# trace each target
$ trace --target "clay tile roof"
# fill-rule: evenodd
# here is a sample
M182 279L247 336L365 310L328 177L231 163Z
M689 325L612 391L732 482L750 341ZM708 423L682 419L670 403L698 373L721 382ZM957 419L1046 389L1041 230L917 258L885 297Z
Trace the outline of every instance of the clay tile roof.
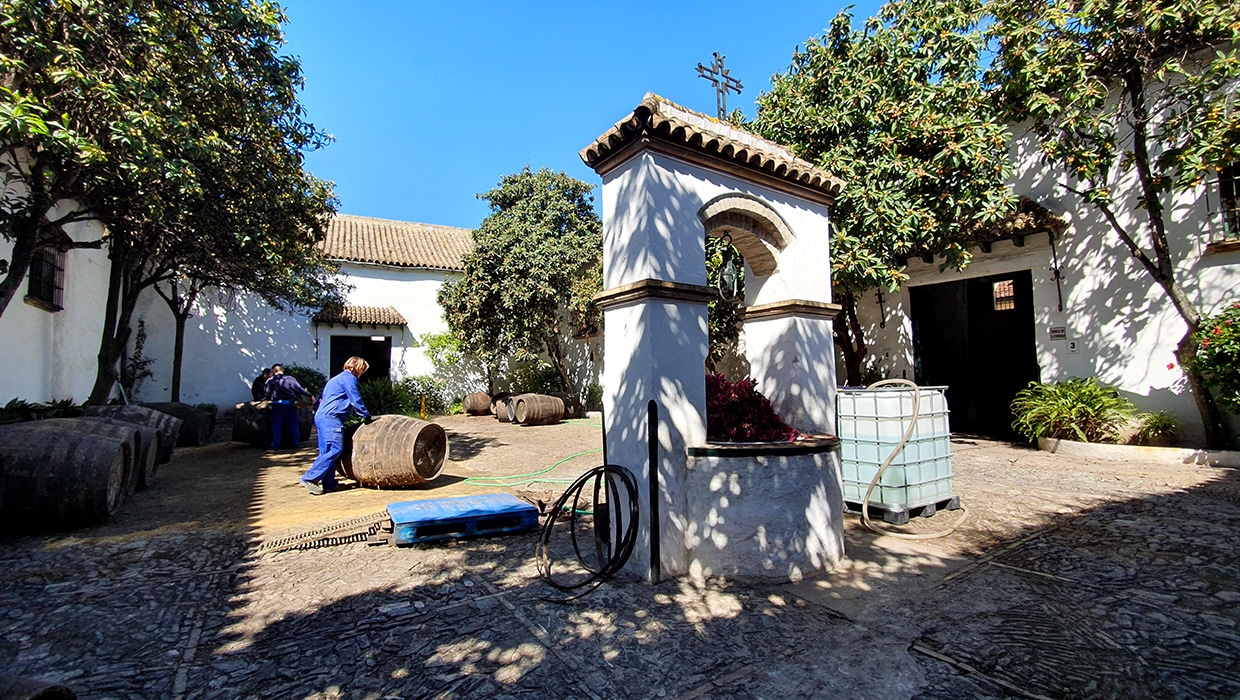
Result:
M1025 196L1019 196L1016 208L999 221L976 225L969 237L977 243L991 242L999 240L1005 240L1037 233L1049 233L1057 238L1066 230L1068 223L1062 218L1056 215L1037 202Z
M472 231L462 228L338 214L330 222L322 248L328 258L341 261L407 267L459 271L463 270L462 256L473 248Z
M313 318L313 322L331 324L377 326L406 326L406 321L400 313L393 307L370 307L349 305L328 307L316 313Z
M672 145L681 151L697 152L718 161L793 183L835 198L843 187L843 181L826 171L793 155L786 147L762 138L717 119L686 109L652 93L647 93L635 110L578 153L583 161L598 172L607 172L609 159L623 151L625 146L644 138Z

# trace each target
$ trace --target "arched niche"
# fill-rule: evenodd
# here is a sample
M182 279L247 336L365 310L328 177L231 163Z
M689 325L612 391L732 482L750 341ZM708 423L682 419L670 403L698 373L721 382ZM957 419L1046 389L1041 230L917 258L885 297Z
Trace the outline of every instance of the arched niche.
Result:
M711 199L697 213L708 237L730 236L733 245L744 258L755 276L765 277L774 273L778 267L780 252L792 242L793 236L788 225L772 207L754 196L741 193L727 193Z

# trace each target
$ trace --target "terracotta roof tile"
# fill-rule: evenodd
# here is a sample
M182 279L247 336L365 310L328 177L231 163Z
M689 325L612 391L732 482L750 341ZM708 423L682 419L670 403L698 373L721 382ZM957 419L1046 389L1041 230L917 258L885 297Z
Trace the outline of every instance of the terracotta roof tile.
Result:
M419 223L346 215L338 215L330 222L322 248L328 258L341 261L388 265L398 267L424 268L457 271L463 270L462 256L473 248L472 232L468 229Z
M1019 196L1016 208L998 221L986 224L979 224L970 232L970 237L978 243L1009 239L1019 236L1041 233L1050 233L1057 237L1067 229L1068 225L1066 221L1037 202L1025 196Z
M835 198L844 185L842 180L807 161L797 158L785 147L711 117L687 109L652 93L647 93L636 109L578 153L584 162L597 171L605 171L608 160L630 144L643 138L663 141L728 163L796 184Z
M328 307L316 313L313 318L315 323L344 324L378 326L382 325L393 326L406 326L406 321L400 313L393 307L372 307L347 305Z

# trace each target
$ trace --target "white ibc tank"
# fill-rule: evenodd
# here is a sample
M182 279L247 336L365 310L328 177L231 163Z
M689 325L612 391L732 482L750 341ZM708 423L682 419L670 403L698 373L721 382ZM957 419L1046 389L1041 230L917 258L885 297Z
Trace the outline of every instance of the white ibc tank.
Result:
M844 502L859 505L878 470L898 446L913 417L914 405L914 390L906 385L871 389L839 389L837 393L837 432L841 442L841 460ZM897 512L941 502L953 498L949 416L944 387L920 387L920 404L914 429L908 441L887 469L870 497L870 506Z

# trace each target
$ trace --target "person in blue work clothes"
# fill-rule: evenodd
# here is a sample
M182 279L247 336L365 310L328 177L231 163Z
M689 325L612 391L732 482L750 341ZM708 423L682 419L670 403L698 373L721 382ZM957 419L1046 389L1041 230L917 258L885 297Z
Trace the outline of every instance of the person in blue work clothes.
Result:
M271 369L272 376L264 385L265 396L271 403L271 419L272 439L270 447L276 449L286 446L300 449L300 432L297 407L295 403L300 395L313 398L308 391L303 388L295 377L284 373L282 365L274 364Z
M343 371L329 380L324 388L320 405L315 414L315 424L318 435L319 455L309 470L301 477L300 482L314 496L335 490L335 465L343 450L343 423L354 411L369 423L371 417L359 393L358 380L369 368L368 362L354 355L344 363Z

